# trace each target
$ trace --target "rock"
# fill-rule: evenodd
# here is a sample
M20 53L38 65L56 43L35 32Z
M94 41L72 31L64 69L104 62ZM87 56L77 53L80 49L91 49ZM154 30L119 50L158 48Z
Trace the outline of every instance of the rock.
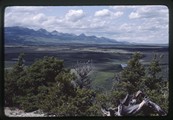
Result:
M43 114L43 111L41 110L37 110L32 113L36 114Z
M8 108L10 107L5 107L4 110L5 115L8 117L46 117L42 110L38 110L31 112L25 112L22 110L16 109L18 108L12 109Z

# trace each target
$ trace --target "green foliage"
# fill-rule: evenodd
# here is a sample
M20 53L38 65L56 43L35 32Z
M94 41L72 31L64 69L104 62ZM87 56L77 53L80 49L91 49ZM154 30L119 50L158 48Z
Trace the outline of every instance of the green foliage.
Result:
M25 97L26 100L22 102L21 107L25 109L26 110L32 110L39 109L40 103L37 101L41 101L44 100L46 95L47 95L49 87L51 87L57 80L57 76L62 76L62 72L64 72L65 71L63 67L63 61L61 61L57 59L54 57L45 57L42 59L38 60L30 66L28 67L26 76L25 77L22 82L21 80L19 84L20 86L21 84L22 88L26 88L22 91L26 94L21 97ZM28 102L30 105L27 106ZM32 100L30 99L31 97L32 99ZM20 98L19 99L20 101Z
M52 57L44 57L44 58L37 61L30 66L28 68L24 69L24 63L23 65L24 58L23 54L21 54L16 64L11 71L6 71L5 76L5 95L6 105L20 107L27 111L31 111L39 108L39 102L41 97L43 100L43 96L48 93L48 88L50 85L55 83L56 82L55 77L63 71L64 71L63 66L63 61L57 60L56 58Z
M72 88L67 88L70 89L73 94L69 94L65 92L67 91L61 91L61 87L57 84L52 88L50 89L48 95L47 93L46 98L43 102L41 106L41 108L44 112L58 116L89 116L91 112L93 105L94 93L95 95L94 91L86 89L82 89L78 88L75 90Z
M20 79L22 79L22 78L26 73L24 69L24 65L23 63L24 57L23 59L24 55L25 54L20 54L18 58L18 59L17 63L16 63L11 71L7 70L5 72L5 104L8 106L12 106L17 104L16 99L17 96L21 94L21 88L17 86L19 85L17 84Z
M148 74L146 81L145 79L145 84L150 90L159 89L160 89L159 86L163 80L162 81L162 76L160 76L161 71L161 67L159 63L162 57L163 56L157 56L159 55L155 54L148 68L148 72L147 76Z
M110 99L112 104L114 105L112 106L118 106L119 101L118 103L118 101L123 99L126 94L124 91L112 91Z
M90 110L89 111L90 107L92 107L95 94L94 91L87 89L77 89L76 94L77 92L76 96L73 101L75 102L73 104L78 108L76 113L74 113L80 116L89 116Z
M161 74L161 70L160 61L163 57L162 55L158 56L160 55L154 54L154 56L148 68L148 73L144 82L146 86L146 93L152 101L154 101L160 105L164 110L168 111L168 82L167 80L163 80Z
M83 88L82 90L80 87L75 88L71 82L75 77L75 76L70 74L69 71L67 72L61 72L56 78L56 82L53 87L50 88L48 93L45 97L45 98L42 104L41 105L41 109L47 113L56 115L57 116L83 116L90 115L93 105L93 101L95 93L92 90Z
M127 67L117 74L114 84L110 87L113 90L109 91L100 91L99 89L97 93L90 88L92 79L89 76L89 74L92 70L92 66L89 62L85 63L78 64L75 69L77 73L72 74L70 70L65 68L64 67L64 62L54 57L45 57L34 62L31 66L25 67L24 64L24 54L21 54L17 62L11 70L6 70L4 75L5 77L5 105L8 106L18 107L27 111L31 111L35 110L40 109L49 114L59 116L101 116L101 110L100 112L101 105L105 104L112 107L117 107L118 101L124 98L127 93L133 93L139 90L143 90L146 95L154 102L160 105L164 110L168 111L168 81L162 79L162 76L160 75L161 69L159 61L161 59L156 55L155 55L148 68L145 68L140 61L143 56L139 53L135 53L129 61ZM98 79L109 77L114 75L105 73Z
M121 73L121 80L122 82L118 84L122 84L119 86L122 86L124 88L125 92L129 93L133 93L140 89L141 85L141 82L143 78L145 75L145 71L144 67L140 62L141 57L142 59L142 55L138 52L134 54L133 54L132 58L128 61L128 64Z
M40 83L46 85L50 82L55 82L55 78L57 75L58 74L62 71L64 66L63 65L63 61L59 60L58 60L54 57L44 57L44 58L37 61L31 65L28 69L28 76L31 82L35 81L34 82L35 84L39 84Z
M115 100L112 101L112 103L118 99L120 98L120 94L123 95L128 93L132 94L138 91L138 90L142 90L146 96L154 102L159 105L166 111L168 111L168 82L167 80L163 80L161 74L160 76L161 68L160 64L159 62L163 56L158 56L156 53L150 63L149 67L145 68L140 62L140 60L142 57L143 56L139 53L135 53L132 57L128 62L128 64L126 68L122 70L120 74L116 74L119 76L117 78L116 76L115 82L114 82L111 95L113 98L116 97Z
M46 57L38 60L30 66L24 69L23 60L23 56L19 56L19 59L17 63L11 71L5 71L5 95L6 105L18 107L26 111L27 112L35 110L40 109L49 114L60 116L89 116L90 114L94 115L97 111L96 108L98 108L94 104L95 92L92 90L87 88L76 86L72 83L77 77L73 74L71 74L70 70L64 68L63 61L59 60L54 57ZM87 73L90 71L83 71Z

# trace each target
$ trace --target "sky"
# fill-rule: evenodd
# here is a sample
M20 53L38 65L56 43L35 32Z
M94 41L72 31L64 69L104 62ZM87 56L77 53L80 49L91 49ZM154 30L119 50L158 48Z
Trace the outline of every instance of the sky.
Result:
M88 36L93 35L100 37L105 37L117 40L118 41L125 41L139 43L165 44L168 44L169 40L168 36L169 22L169 10L166 6L156 5L145 6L144 4L140 6L20 6L6 7L5 12L5 16L4 20L5 24L5 27L18 26L25 27L37 30L41 28L45 29L50 32L55 30L59 32L66 33L70 33L74 34L79 35L83 33Z

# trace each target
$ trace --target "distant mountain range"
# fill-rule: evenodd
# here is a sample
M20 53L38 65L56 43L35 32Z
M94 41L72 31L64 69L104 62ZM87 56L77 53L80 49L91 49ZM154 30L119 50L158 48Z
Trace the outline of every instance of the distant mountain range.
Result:
M48 32L47 30L43 29L35 30L23 27L20 27L16 26L14 27L5 27L4 31L5 31L4 37L5 39L5 43L6 45L10 44L17 45L53 45L63 43L74 43L91 44L128 44L128 42L120 42L113 39L111 39L103 37L89 36L84 35L86 34L74 35L76 34L63 33L56 31Z

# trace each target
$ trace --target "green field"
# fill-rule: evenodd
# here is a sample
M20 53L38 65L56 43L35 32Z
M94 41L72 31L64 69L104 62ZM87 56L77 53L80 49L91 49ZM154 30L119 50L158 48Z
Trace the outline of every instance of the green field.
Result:
M110 90L113 81L112 80L116 73L120 72L122 70L121 65L122 64L126 64L129 59L134 52L140 52L144 55L141 62L147 67L153 57L154 52L155 53L164 55L163 59L161 60L162 70L162 74L164 77L164 79L168 79L168 55L169 55L167 46L162 46L136 45L127 45L122 46L118 45L95 45L73 44L59 44L61 45L51 46L6 46L5 49L5 67L6 69L10 69L16 62L16 60L19 54L23 52L25 55L25 64L26 66L30 65L35 61L38 59L42 58L45 56L54 56L64 61L65 67L67 67L71 69L74 68L75 64L80 61L81 62L85 62L89 60L92 60L92 64L94 68L92 74L90 74L91 79L93 80L92 83L93 88L98 89L105 89Z

